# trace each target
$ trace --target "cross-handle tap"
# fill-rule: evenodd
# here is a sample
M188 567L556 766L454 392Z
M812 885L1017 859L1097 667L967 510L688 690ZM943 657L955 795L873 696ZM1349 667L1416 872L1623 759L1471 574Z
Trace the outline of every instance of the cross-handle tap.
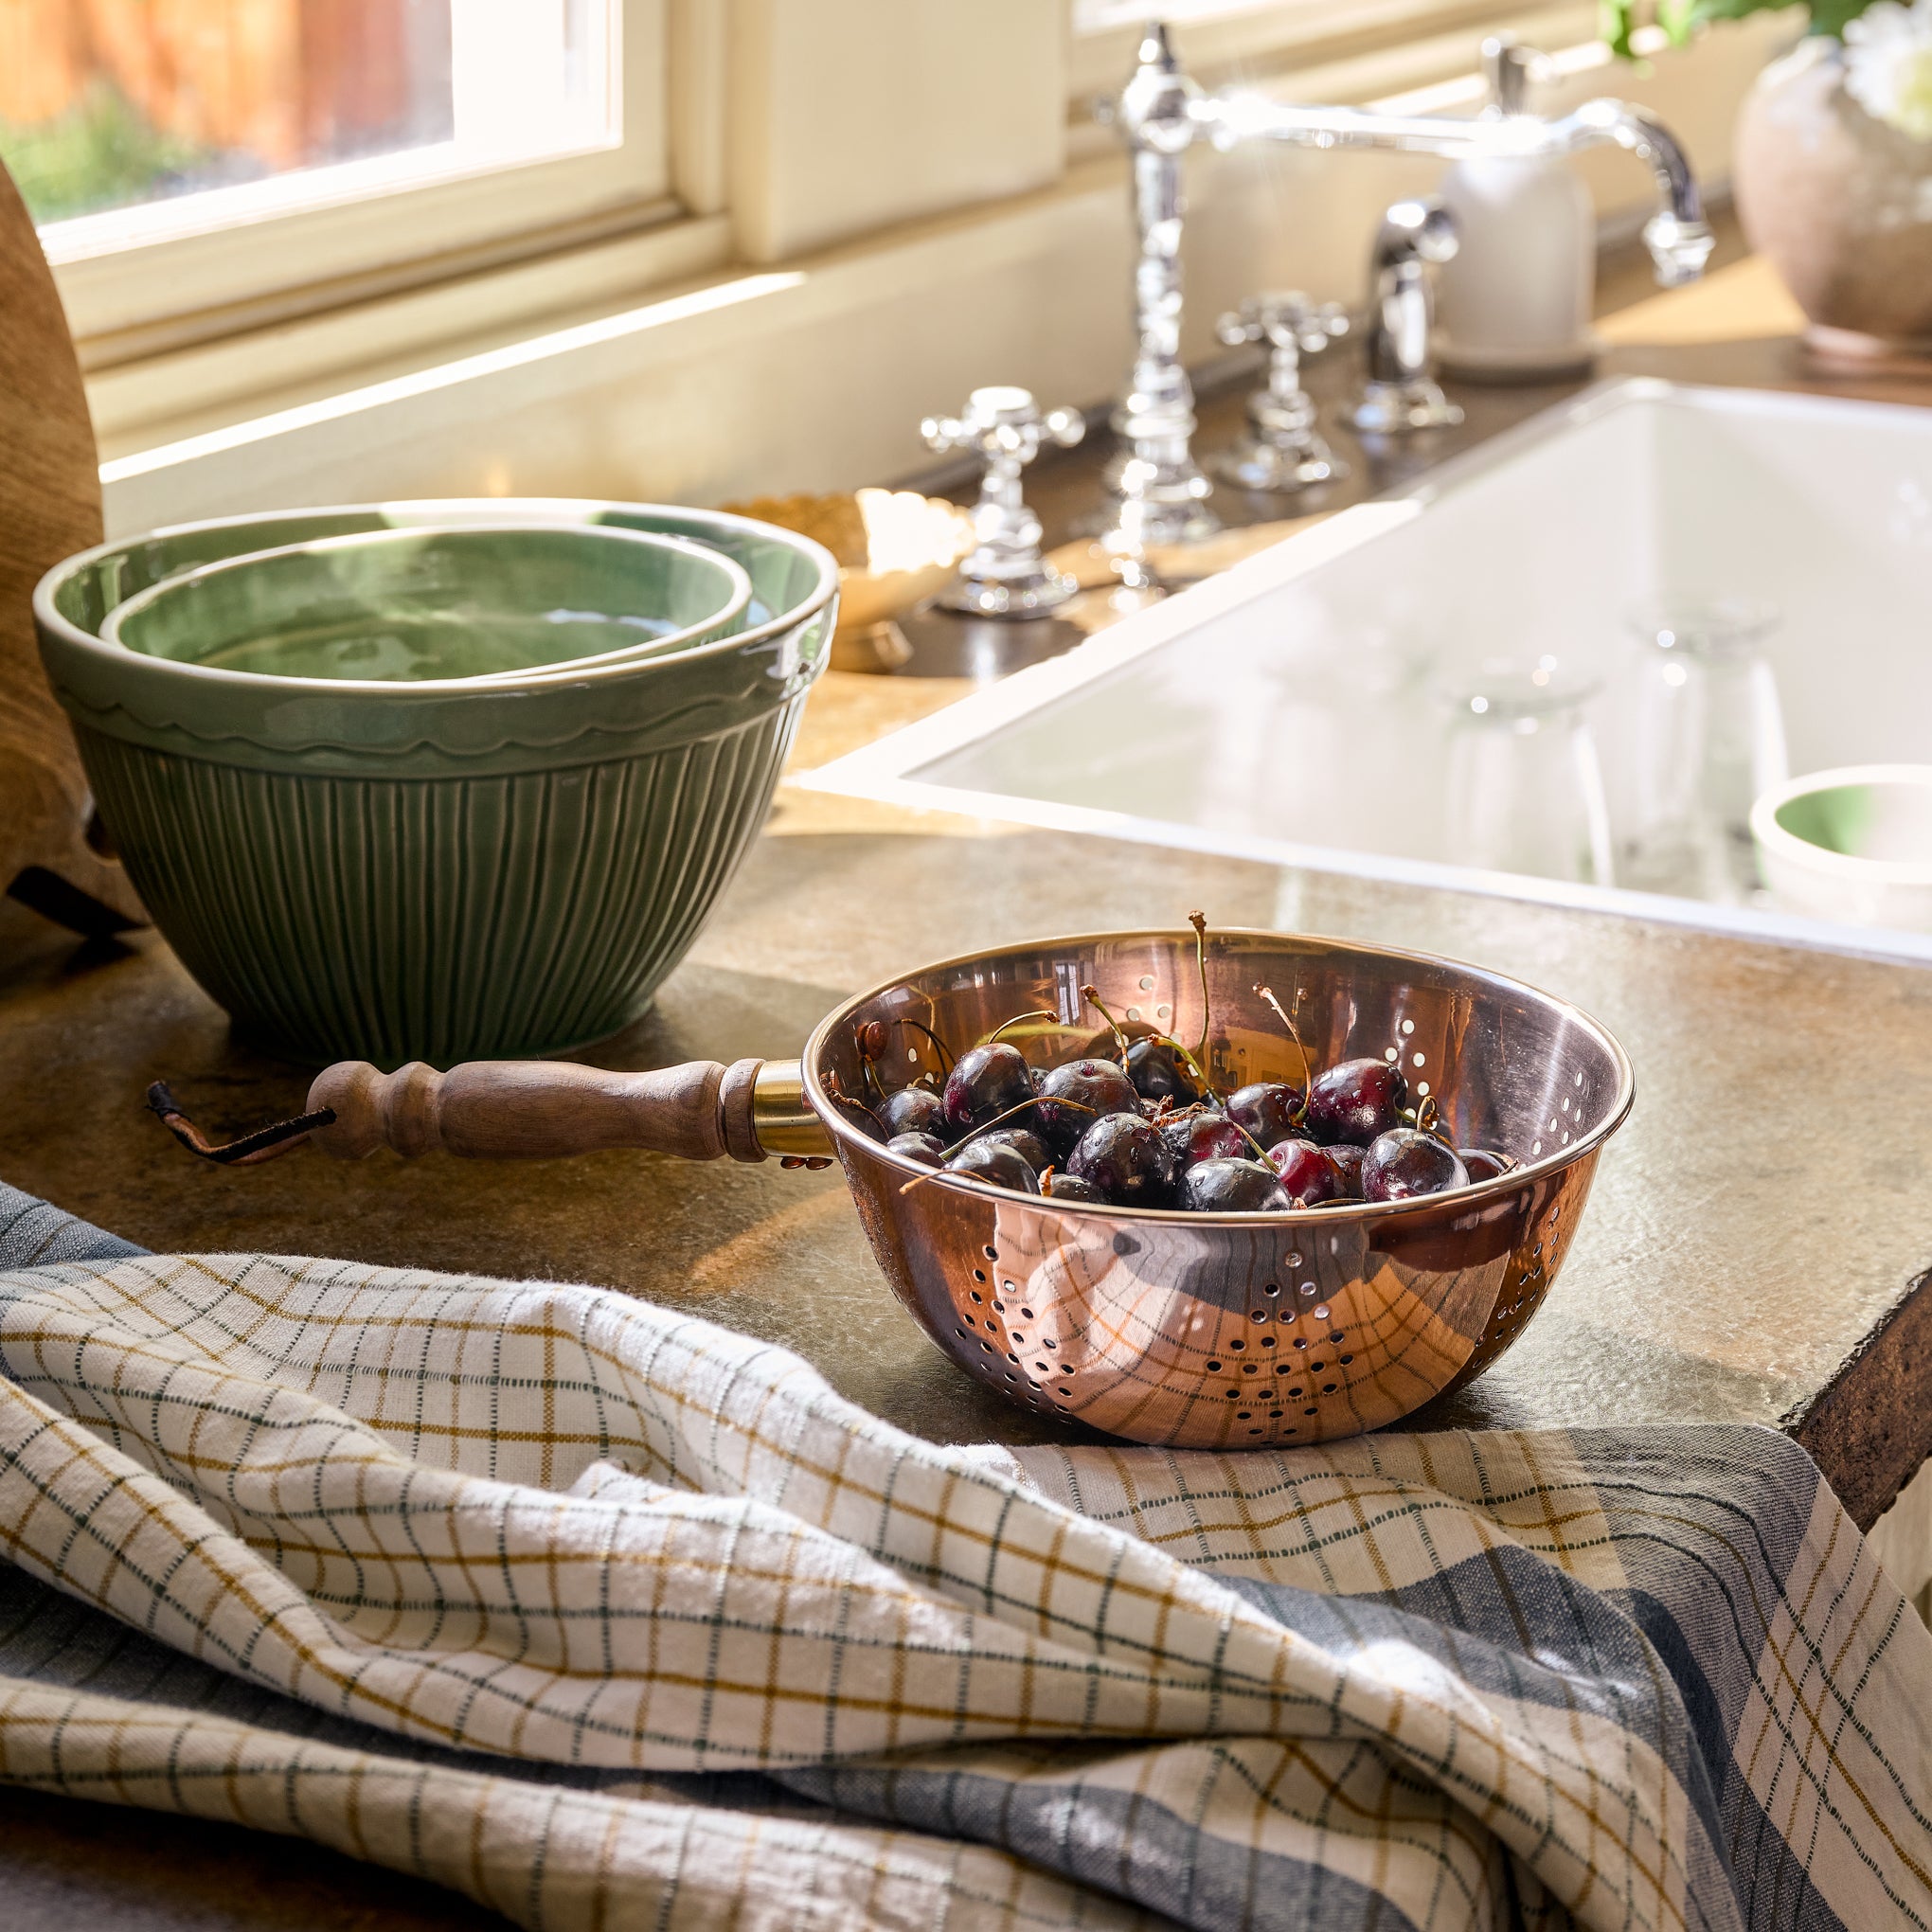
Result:
M959 418L927 418L921 424L922 438L935 454L970 451L985 460L980 493L973 511L975 546L960 564L958 575L938 599L942 607L971 615L993 617L1028 617L1046 613L1078 593L1078 581L1047 564L1041 553L1042 525L1022 495L1021 472L1047 443L1068 448L1082 440L1085 425L1079 411L1064 406L1042 413L1030 392L1015 385L975 388Z
M1210 465L1218 475L1242 487L1265 492L1289 493L1347 475L1346 467L1334 456L1316 428L1316 408L1301 384L1301 359L1318 353L1350 330L1347 309L1336 303L1317 304L1297 290L1245 297L1239 310L1220 316L1216 335L1228 348L1266 342L1270 349L1267 384L1248 396L1246 434Z
M1208 534L1219 526L1203 500L1209 486L1192 457L1193 398L1180 357L1182 301L1179 261L1185 209L1180 169L1188 147L1203 137L1223 148L1255 137L1322 150L1359 148L1430 153L1451 158L1510 154L1563 156L1605 142L1619 146L1649 165L1656 180L1660 207L1643 231L1661 284L1672 287L1698 277L1715 244L1688 159L1667 128L1644 109L1615 99L1592 100L1558 121L1520 114L1468 119L1383 114L1369 109L1279 104L1258 95L1208 96L1179 67L1164 27L1155 22L1141 40L1136 70L1108 116L1130 153L1137 251L1134 285L1136 352L1131 379L1111 419L1123 445L1106 472L1113 507L1104 542L1125 549L1141 540L1169 542Z
M1453 219L1439 204L1410 200L1390 206L1378 234L1371 260L1370 310L1366 341L1368 378L1362 397L1350 420L1366 436L1387 436L1461 424L1464 412L1449 401L1434 379L1434 296L1428 267L1453 259L1458 246Z

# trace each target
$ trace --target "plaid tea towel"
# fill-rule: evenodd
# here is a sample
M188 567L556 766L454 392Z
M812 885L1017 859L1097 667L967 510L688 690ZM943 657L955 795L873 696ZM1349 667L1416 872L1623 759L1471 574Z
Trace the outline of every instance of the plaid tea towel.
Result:
M0 1779L75 1796L191 1813L311 1838L457 1887L528 1927L1232 1927L1440 1932L1455 1928L1875 1928L1932 1925L1932 1643L1800 1450L1774 1432L1727 1427L1373 1438L1287 1453L938 1449L866 1416L784 1351L611 1292L281 1258L133 1255L15 1195L0 1207Z

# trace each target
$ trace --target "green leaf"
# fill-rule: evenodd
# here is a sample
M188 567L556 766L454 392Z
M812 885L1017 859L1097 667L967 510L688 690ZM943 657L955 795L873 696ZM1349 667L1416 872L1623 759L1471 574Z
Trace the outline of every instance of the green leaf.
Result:
M1636 27L1634 0L1601 0L1601 33L1616 56L1627 61L1635 61L1637 57L1631 39Z
M1872 0L1811 0L1810 11L1812 32L1838 36L1848 22L1865 12Z

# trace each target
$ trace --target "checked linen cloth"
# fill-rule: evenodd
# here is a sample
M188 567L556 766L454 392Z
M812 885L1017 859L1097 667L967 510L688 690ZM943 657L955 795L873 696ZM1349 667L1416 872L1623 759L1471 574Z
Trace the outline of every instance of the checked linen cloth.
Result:
M1877 1932L1932 1925L1932 1642L1800 1449L1771 1431L1725 1427L1378 1437L1287 1453L939 1449L867 1416L786 1352L616 1293L281 1258L147 1256L6 1190L0 1218L0 1779L300 1835L456 1887L527 1927L1283 1927L1413 1932L1512 1926Z

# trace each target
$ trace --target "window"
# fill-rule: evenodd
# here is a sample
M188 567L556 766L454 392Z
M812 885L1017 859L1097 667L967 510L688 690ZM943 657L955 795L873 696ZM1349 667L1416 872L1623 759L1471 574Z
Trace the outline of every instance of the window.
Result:
M388 269L444 273L469 250L553 241L561 224L671 213L665 104L665 0L9 0L0 10L0 151L39 223L80 338L278 298Z

